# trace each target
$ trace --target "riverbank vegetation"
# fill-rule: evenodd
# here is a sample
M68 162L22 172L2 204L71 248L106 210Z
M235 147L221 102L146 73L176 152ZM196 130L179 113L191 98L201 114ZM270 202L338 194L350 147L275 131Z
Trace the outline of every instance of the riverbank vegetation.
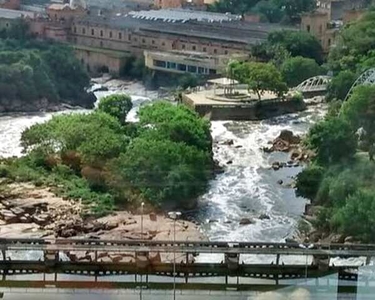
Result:
M27 25L21 21L8 29L0 32L0 111L37 111L41 109L46 109L61 102L88 107L92 107L94 100L88 96L84 89L89 86L89 77L79 61L75 57L72 49L68 46L45 41L36 40L27 35Z
M33 125L22 133L21 142L26 155L20 158L4 160L0 166L0 175L10 181L31 181L40 186L49 185L59 195L75 199L80 199L96 214L104 214L120 206L130 208L139 207L143 201L159 209L185 208L195 206L197 197L206 189L208 181L212 175L213 164L211 152L211 140L209 122L199 117L192 111L182 105L174 105L162 100L139 110L139 123L126 123L126 116L132 106L127 95L112 95L103 99L95 111L84 114L80 113L59 115L44 123Z
M375 224L375 165L374 161L375 123L375 86L362 86L356 88L352 95L341 107L336 113L329 114L325 119L311 128L305 141L306 146L315 151L316 155L311 165L297 176L297 194L311 200L313 205L317 207L317 218L314 224L316 228L325 232L336 232L347 236L351 236L363 242L375 242L374 232Z

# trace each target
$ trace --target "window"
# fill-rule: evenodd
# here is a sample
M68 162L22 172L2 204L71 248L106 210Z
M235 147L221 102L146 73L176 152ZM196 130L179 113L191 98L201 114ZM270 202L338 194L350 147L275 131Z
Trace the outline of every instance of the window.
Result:
M146 40L144 39L142 39L142 43L145 44L146 42Z
M100 31L100 36L103 37L103 30Z
M86 32L85 28L82 28L82 34L86 34Z
M95 30L93 29L91 29L91 35L94 35L95 34Z
M112 38L113 35L111 30L109 33L109 38Z
M197 67L195 66L188 66L188 72L195 73L197 72Z
M215 49L213 50L214 54L217 54L217 49Z
M121 41L122 37L122 33L120 31L118 34L118 39L120 39Z
M131 34L129 34L128 37L128 41L131 41Z
M205 69L202 67L198 67L198 73L200 74L204 74L205 73Z
M100 41L100 47L103 47L103 41Z
M177 67L178 70L182 71L186 71L186 65L184 64L178 64Z
M228 50L225 50L224 54L225 52L226 56L228 54Z
M155 40L152 40L152 44L155 44Z
M328 46L331 46L331 39L328 39Z
M196 46L194 46L196 45L192 46L192 50L195 51L196 51Z
M162 42L162 46L165 46L165 42Z
M216 74L216 70L212 69L209 69L209 74Z
M185 44L182 44L181 48L182 46L182 49L185 49L186 45L185 47Z
M134 36L134 41L137 42L137 38L135 37Z
M308 26L307 24L306 28L307 32L310 32L310 28L311 29L309 24Z
M157 67L166 68L167 66L166 62L165 61L155 60L153 61L153 65Z
M176 69L176 63L172 62L167 62L167 68L170 69Z
M319 32L321 35L323 28L323 26L321 24L319 27Z
M203 47L203 52L207 52L207 48L205 47Z
M73 29L74 33L77 33L77 28L78 27L74 26L74 31ZM8 28L8 24L7 22L7 26Z

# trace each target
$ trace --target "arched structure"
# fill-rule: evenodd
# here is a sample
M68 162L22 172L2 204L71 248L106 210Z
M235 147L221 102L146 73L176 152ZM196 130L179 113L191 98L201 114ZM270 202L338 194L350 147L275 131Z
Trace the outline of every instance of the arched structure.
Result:
M331 76L316 76L307 79L301 83L296 87L292 90L298 91L302 93L317 92L325 92L327 89L328 85L331 80Z
M374 85L375 83L375 68L372 68L367 70L358 77L351 87L349 91L346 96L344 101L346 101L351 95L355 87L362 85L368 84L369 85Z

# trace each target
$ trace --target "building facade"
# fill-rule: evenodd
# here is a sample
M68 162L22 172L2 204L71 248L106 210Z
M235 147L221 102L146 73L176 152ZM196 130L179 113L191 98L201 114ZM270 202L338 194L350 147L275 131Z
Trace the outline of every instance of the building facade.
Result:
M240 16L228 14L220 14L197 10L175 9L165 9L141 11L132 11L125 13L107 14L101 13L93 14L89 6L82 0L72 0L67 3L53 3L46 8L45 12L30 20L30 29L33 34L41 38L50 39L72 44L78 57L88 70L108 69L111 73L118 73L129 57L144 57L148 62L148 66L156 70L157 66L148 59L152 56L163 54L171 57L165 62L174 63L173 59L178 61L196 59L196 64L186 63L185 71L182 69L164 68L166 72L196 72L205 75L213 75L225 59L227 60L234 56L241 57L249 55L249 47L266 40L269 32L283 29L280 25L249 22L244 21ZM192 0L192 3L200 4L202 0ZM95 0L99 6L101 0Z
M368 2L361 0L324 0L317 2L318 9L313 12L302 15L301 20L301 29L310 33L316 37L320 42L325 53L328 53L330 48L334 45L338 36L340 28L344 25L361 17Z

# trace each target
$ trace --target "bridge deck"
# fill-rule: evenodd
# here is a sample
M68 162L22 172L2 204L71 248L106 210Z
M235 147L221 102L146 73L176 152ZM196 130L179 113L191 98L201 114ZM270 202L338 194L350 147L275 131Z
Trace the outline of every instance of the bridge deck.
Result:
M147 275L172 276L184 278L186 283L193 277L211 277L216 276L228 278L228 276L257 278L273 280L277 285L280 279L316 278L336 273L340 279L353 280L358 280L357 270L358 266L353 265L337 266L329 265L329 258L336 256L342 257L375 256L375 245L320 244L312 245L306 245L295 243L251 243L217 242L128 241L108 240L82 240L74 239L54 240L32 239L0 239L0 247L2 258L0 262L0 273L3 277L0 281L0 286L10 285L9 277L27 274L55 274L55 281L57 281L57 274L69 274L89 276L95 279L111 275ZM97 259L100 252L122 254L133 253L134 260L130 262L114 261L105 262ZM276 261L268 264L246 263L240 259L240 255L256 255L258 254L274 255ZM89 261L62 261L59 254L73 252L94 252L94 258ZM301 264L280 264L280 257L284 255L313 256L313 264ZM221 263L194 262L188 258L204 253L224 254L224 259ZM150 253L162 253L166 254L177 253L184 254L185 259L179 262L156 260L150 258ZM39 251L41 255L33 259L10 259L9 254L16 252L20 258L20 252Z

